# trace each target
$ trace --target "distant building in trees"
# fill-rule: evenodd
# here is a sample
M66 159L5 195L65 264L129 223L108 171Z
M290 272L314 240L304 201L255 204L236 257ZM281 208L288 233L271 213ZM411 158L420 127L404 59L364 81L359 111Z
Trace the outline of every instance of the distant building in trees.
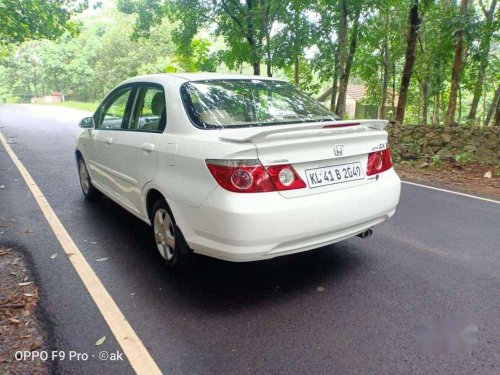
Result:
M58 92L54 92L52 95L48 95L39 97L31 97L31 103L56 103L65 102L65 96Z
M355 118L358 119L377 118L379 111L379 105L364 104L362 100L367 98L367 90L366 86L358 84L349 84L347 88L346 103L346 112L351 119ZM395 108L392 107L392 101L393 93L389 90L387 97L387 102L385 108L385 117L388 119L392 119ZM329 108L332 91L331 87L316 99ZM395 106L397 106L398 101L398 97L397 93L394 97Z

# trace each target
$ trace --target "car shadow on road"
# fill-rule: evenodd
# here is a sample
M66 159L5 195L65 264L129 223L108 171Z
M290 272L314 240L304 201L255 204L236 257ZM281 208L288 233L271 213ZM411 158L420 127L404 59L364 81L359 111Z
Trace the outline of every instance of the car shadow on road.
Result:
M101 202L87 205L85 210L89 217L100 218L93 221L102 232L103 228L99 222L106 222L106 236L117 245L105 249L115 264L115 272L124 272L123 278L130 278L138 295L155 290L156 297L162 296L170 300L175 299L177 303L182 303L216 311L223 311L230 307L242 307L249 305L261 304L279 298L293 298L305 293L320 292L326 287L335 287L344 277L367 268L366 254L357 248L356 242L361 240L355 239L324 247L316 250L255 262L236 263L223 261L203 256L197 256L195 265L188 273L174 273L168 270L157 252L148 226L109 200L105 199Z

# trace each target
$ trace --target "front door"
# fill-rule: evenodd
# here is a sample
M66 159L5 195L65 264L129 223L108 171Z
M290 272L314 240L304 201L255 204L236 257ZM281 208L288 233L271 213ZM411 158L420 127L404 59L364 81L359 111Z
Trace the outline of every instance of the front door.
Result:
M118 137L112 145L112 167L121 182L115 188L120 195L120 199L127 207L141 216L146 218L147 214L144 209L142 194L143 187L154 178L157 161L157 150L160 139L165 128L166 117L165 94L162 86L144 83L137 86L134 95L133 105L126 128L122 128Z
M115 161L117 156L114 146L118 141L124 127L126 128L130 118L130 113L133 99L136 89L130 86L125 86L114 91L104 102L96 113L95 120L96 125L93 134L93 140L92 149L89 155L89 167L93 183L99 188L115 199L121 197L118 191L122 184L120 175L116 169Z

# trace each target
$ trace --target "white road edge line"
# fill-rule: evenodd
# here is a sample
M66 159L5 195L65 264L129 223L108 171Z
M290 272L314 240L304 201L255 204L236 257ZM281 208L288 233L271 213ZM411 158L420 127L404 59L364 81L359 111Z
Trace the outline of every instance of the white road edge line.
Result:
M426 185L410 182L406 181L402 181L402 183L417 186L426 188L439 191L446 192L448 193L462 196L476 199L484 201L493 203L500 204L500 201L495 200L481 197L463 193L458 192L440 188L438 188Z
M17 157L1 132L0 133L0 140L12 160L22 176L68 258L91 296L136 373L149 375L154 374L161 374L161 371L113 299L107 291L74 242L27 170Z

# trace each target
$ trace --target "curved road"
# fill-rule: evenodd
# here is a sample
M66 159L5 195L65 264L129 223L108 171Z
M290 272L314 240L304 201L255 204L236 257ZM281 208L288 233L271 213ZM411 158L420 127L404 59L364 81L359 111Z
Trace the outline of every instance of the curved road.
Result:
M152 248L148 227L108 200L92 204L84 201L80 190L73 153L78 121L86 112L50 106L20 105L0 105L0 129L16 154L32 176L74 241L141 340L162 372L172 374L500 374L500 204L404 184L399 209L391 220L377 228L370 240L353 239L314 251L262 262L235 264L200 257L192 274L181 276L169 274ZM0 213L0 242L27 253L40 288L41 313L47 319L52 349L97 354L100 350L121 351L114 336L64 253L11 159L0 144ZM438 316L465 316L478 330L471 354L421 354L416 339L416 327L423 319ZM124 361L57 361L53 372L80 374L134 373L125 356ZM93 344L104 334L108 339L98 348ZM54 253L60 254L56 259L49 258Z

